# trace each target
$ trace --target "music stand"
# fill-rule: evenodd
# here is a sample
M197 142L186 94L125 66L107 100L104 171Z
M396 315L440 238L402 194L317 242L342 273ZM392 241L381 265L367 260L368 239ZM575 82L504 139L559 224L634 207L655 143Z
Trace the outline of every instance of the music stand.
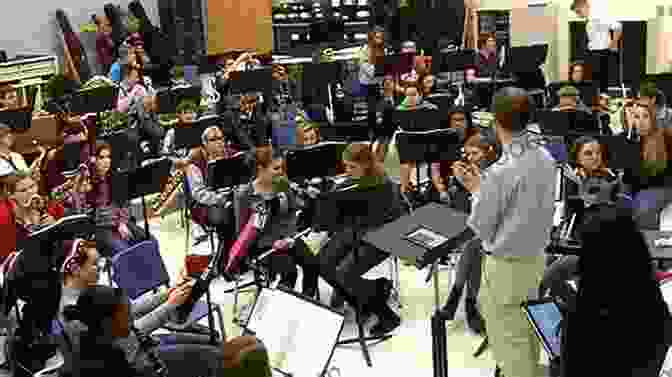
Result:
M246 335L253 335L261 339L269 350L271 367L286 376L301 377L325 376L345 322L344 315L317 301L281 287L275 289L262 288L256 298L247 324L244 328Z
M463 144L462 138L458 131L454 129L438 129L434 130L421 132L410 132L402 131L398 132L396 138L400 161L417 161L416 168L418 176L420 176L420 163L426 162L427 176L431 178L431 163L439 161L457 161L461 159L461 151ZM428 196L431 190L426 190ZM425 199L430 200L427 196Z
M84 214L76 214L69 216L63 217L54 223L47 226L43 227L36 231L31 233L28 239L17 241L17 251L28 250L55 250L55 248L42 248L38 246L61 240L65 240L77 238L83 236L87 237L95 233L95 229L96 225L91 216Z
M325 142L316 145L290 151L286 154L286 161L288 178L294 182L301 182L308 179L319 177L329 177L338 175L338 169L342 159L342 152L347 148L347 143L333 142Z
M242 94L254 92L261 92L265 98L264 103L269 103L272 97L273 87L272 67L248 71L237 71L231 72L229 80L230 84L230 89L232 94Z
M140 137L139 130L136 128L128 128L112 133L107 138L107 142L112 146L112 171L127 170L134 168L137 164L136 158L142 154L139 143ZM130 159L131 165L129 166L125 165Z
M341 73L341 65L337 62L317 63L307 63L303 65L302 88L302 95L305 99L306 105L309 104L313 105L317 104L322 105L333 110L332 88L332 84L339 81Z
M632 142L620 135L615 136L610 135L608 136L602 136L598 137L600 144L605 145L608 152L608 159L607 164L609 168L614 169L622 170L626 176L633 177L640 177L641 160L640 144Z
M173 128L175 132L174 145L175 150L179 150L187 147L187 149L199 146L203 144L201 138L203 133L208 127L216 125L219 119L217 116L210 116L201 118L194 122L188 126L177 127Z
M537 113L539 124L543 134L557 136L564 136L566 139L584 135L599 136L601 127L598 120L595 115L579 111L562 111L542 110ZM569 145L571 140L567 140Z
M319 230L339 231L345 223L352 227L354 236L352 250L358 250L362 242L360 238L362 217L363 219L380 210L380 201L377 196L382 185L367 185L355 183L346 187L321 194L318 200L319 215L315 220L313 228ZM366 341L383 341L389 339L392 335L374 336L366 337L363 325L363 307L365 303L349 291L338 281L327 275L321 274L323 278L353 306L358 329L358 336L352 339L340 340L336 345L345 345L359 342L365 360L368 366L373 366ZM357 263L357 253L355 253L355 263Z
M405 131L424 131L435 130L441 128L441 123L447 120L447 115L437 110L425 109L419 109L417 110L406 111L398 110L394 111L393 115L393 119L399 126L399 128Z
M158 91L157 95L158 109L157 113L164 114L173 114L177 112L178 105L184 100L192 100L198 105L201 99L201 87L195 86L187 86L185 87L179 87L168 89Z
M441 308L437 265L438 257L454 252L464 238L466 223L468 215L438 203L430 203L414 211L413 215L406 215L376 230L370 231L363 237L363 241L377 248L400 258L414 258L418 260L425 260L431 264L431 260L435 260L430 271L430 279L433 275L435 299L435 312L432 317L433 358L434 376L439 377L447 377L448 371L446 334L445 329L445 320L441 319L439 312ZM426 248L409 239L413 234L422 228L438 235L432 238L444 238L449 240L432 249Z
M115 86L103 86L95 88L82 90L77 91L71 98L69 102L69 112L78 114L93 113L99 114L112 109L116 107L119 90L119 88Z
M371 131L367 124L362 122L335 122L331 124L327 122L318 122L319 131L322 138L329 141L350 143L355 142L369 142L371 138Z
M78 173L78 169L81 163L81 152L82 146L89 143L79 142L74 143L66 143L63 145L64 159L63 169L62 173L67 176L71 176Z
M228 159L222 159L208 164L208 186L214 189L234 188L235 187L249 182L252 177L251 171L247 165L243 153Z
M27 107L16 109L10 109L0 110L0 123L4 123L11 127L13 132L23 132L27 131L31 127L32 119L32 109Z
M170 175L172 162L166 158L162 158L150 162L147 164L138 168L121 172L113 172L111 181L112 193L112 201L120 206L136 198L140 197L142 201L143 214L145 225L146 239L150 238L149 226L145 196L150 194L157 193L162 191L162 179Z

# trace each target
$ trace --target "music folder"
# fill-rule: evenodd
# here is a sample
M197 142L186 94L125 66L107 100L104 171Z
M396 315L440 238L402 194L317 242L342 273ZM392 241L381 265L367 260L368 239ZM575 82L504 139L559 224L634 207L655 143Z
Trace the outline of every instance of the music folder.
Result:
M168 158L163 158L152 161L151 163L132 170L112 173L112 202L121 204L133 199L162 191L162 179L170 175L172 163Z
M214 189L231 188L249 182L252 177L251 171L247 166L245 159L245 155L243 152L239 152L231 158L214 161L208 163L208 186Z
M289 151L286 158L288 179L297 182L307 179L319 177L328 177L337 175L342 158L342 154L348 144L341 142L324 142L319 144Z
M194 122L192 124L174 128L175 132L175 150L179 150L183 148L191 148L196 147L202 144L202 134L208 127L217 125L219 120L217 114L200 118Z

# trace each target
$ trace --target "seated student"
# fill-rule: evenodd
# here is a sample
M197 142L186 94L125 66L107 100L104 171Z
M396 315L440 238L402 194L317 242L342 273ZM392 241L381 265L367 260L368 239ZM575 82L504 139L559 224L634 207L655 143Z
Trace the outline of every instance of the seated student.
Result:
M192 209L192 216L195 221L215 226L220 237L228 240L235 234L234 221L227 215L229 212L226 207L226 203L229 199L227 195L208 187L208 163L222 159L232 158L240 152L227 144L224 134L218 126L211 126L206 129L201 136L202 146L192 150L187 165L184 169L191 191L191 196L196 205Z
M452 176L451 167L451 163L433 162L431 165L432 176L431 177L433 184L435 190L439 193L442 198L446 197L448 188L447 184L450 176ZM450 111L448 117L449 121L448 128L453 129L461 130L464 132L465 140L468 133L472 132L471 120L467 118L469 114L462 108L455 108Z
M647 243L632 218L632 213L628 210L616 207L598 207L583 223L582 242L586 251L599 251L582 253L579 263L580 280L575 312L570 310L566 319L567 327L562 335L563 371L567 376L580 375L588 363L599 363L605 375L632 376L659 376L669 345L669 309L662 296L661 290L652 270L651 257ZM627 250L627 257L605 257L603 250ZM628 279L610 279L612 271L627 271ZM619 339L629 339L635 347L623 348ZM633 293L624 297L624 291Z
M645 102L641 102L637 100L632 110L631 116L625 118L626 122L626 129L631 128L637 132L641 138L641 151L642 167L640 173L640 181L634 191L638 191L653 187L659 187L668 186L670 173L672 165L669 161L672 156L672 138L662 129L658 127L656 118L655 109L651 107Z
M136 101L140 100L149 94L153 93L150 80L149 82L143 72L145 63L142 60L144 55L135 51L143 47L140 45L136 46L131 46L128 56L128 64L123 79L120 84L121 88L117 104L117 111L122 112L127 112L132 104Z
M289 184L285 171L285 161L281 152L269 145L257 147L255 158L256 176L251 183L240 186L236 192L234 200L237 228L241 230L241 234L252 215L258 215L258 207L263 206L269 208L269 213L264 225L258 230L254 239L248 240L239 239L237 243L245 243L250 255L257 255L272 248L278 250L266 259L273 277L280 276L280 284L290 289L294 289L298 275L296 265L300 265L303 271L302 292L307 297L313 297L317 294L318 280L318 262L301 239L295 240L289 238L299 231L296 211L305 204L289 190Z
M587 68L583 61L577 60L570 65L569 72L569 81L576 83L580 83L587 80L587 74L586 70Z
M363 275L389 257L390 255L369 245L360 245L359 250L353 250L357 230L359 236L400 217L402 212L398 187L385 174L381 165L375 158L368 145L364 143L357 143L348 145L343 154L343 162L346 168L346 173L352 180L368 187L376 187L375 198L369 203L370 209L367 216L358 218L359 229L353 228L353 221L342 220L339 230L329 229L329 224L316 224L317 231L328 230L332 232L331 237L319 252L320 274L335 290L331 300L331 307L340 308L345 300L352 304L351 299L355 299L363 306L364 314L376 314L379 322L369 330L372 335L385 334L400 326L400 318L387 304L392 288L392 282L385 278L373 280L363 279ZM327 215L321 214L318 218Z
M481 239L473 239L464 245L456 272L456 279L448 299L441 312L443 317L448 320L453 319L462 294L463 289L467 284L466 310L468 326L475 332L481 334L484 330L484 323L476 305L479 291L481 274ZM497 158L495 146L496 140L494 133L491 129L473 129L469 134L464 144L465 161L461 161L453 164L452 169L461 169L463 164L468 164L481 171L494 162ZM442 194L441 200L453 208L467 213L471 213L471 194L456 180Z
M319 126L314 123L307 123L300 128L300 139L303 145L315 145L320 143L320 139Z
M436 80L434 75L430 74L426 74L422 76L418 79L420 92L419 90L420 96L426 97L434 93L436 89Z
M149 141L150 152L160 152L166 132L159 122L159 117L157 113L158 109L158 102L156 94L143 97L143 101L138 101L129 109L129 128L138 128L140 139Z
M16 180L6 186L4 205L0 207L1 211L0 216L0 227L11 231L2 233L3 244L7 242L0 251L0 260L4 258L16 249L16 243L27 239L32 232L45 225L53 223L64 215L64 208L60 203L38 195L38 188L29 171L19 171L15 173Z
M182 127L189 127L197 120L198 112L198 107L195 102L188 100L182 100L177 107L177 122L174 127L168 130L165 135L163 143L162 152L165 155L172 155L173 153L177 153L179 157L185 158L189 151L186 149L182 149L178 151L175 150L175 128Z
M479 51L478 74L479 77L491 77L495 72L497 68L497 48L495 35L490 33L484 33L481 37L481 47Z
M580 95L579 90L572 86L563 86L557 93L559 98L559 102L558 106L554 107L552 111L582 111L587 113L591 113L591 110L584 104L579 96Z
M577 183L570 180L566 180L565 192L568 197L575 197L567 200L569 218L575 216L574 224L581 224L585 215L586 208L607 202L620 203L629 197L626 187L613 171L607 167L608 153L605 146L600 143L595 137L583 136L575 141L570 152L570 160L576 165L570 174L574 176L585 186L582 190ZM540 285L540 296L542 297L549 293L555 297L560 297L564 299L570 296L568 292L566 282L572 279L578 273L578 256L563 256L559 258L549 258L550 265L546 270ZM595 187L604 183L614 183L612 192L592 194L588 187ZM580 239L580 228L576 225L569 237L576 240ZM584 199L575 199L579 195Z
M671 132L672 126L672 108L669 107L669 104L663 103L658 103L659 93L655 83L650 82L642 84L639 91L639 98L638 102L654 109L655 116L658 128L666 129L666 132Z
M64 136L64 144L49 151L41 167L41 175L40 188L41 194L46 195L56 187L63 185L67 181L63 174L66 168L65 157L65 144L74 143L81 143L80 158L80 163L87 165L90 161L90 156L91 144L89 143L90 127L90 120L95 118L87 115L82 117L76 117L65 119L59 119L58 128L58 132Z
M397 110L402 111L410 111L414 110L423 109L438 110L438 107L430 102L424 101L422 96L418 88L414 86L410 86L405 90L406 97L398 107L397 105Z
M106 257L110 257L130 247L145 238L144 230L130 220L128 208L124 206L120 206L112 201L111 169L112 163L112 147L108 144L99 141L96 146L95 167L92 176L93 189L87 194L87 204L91 207L96 209L96 237L99 252Z
M20 102L17 93L16 89L10 86L0 87L0 109L10 109L18 107Z
M63 316L68 322L67 326L75 326L76 321L85 326L79 336L72 343L72 370L65 376L82 377L100 373L122 377L141 376L156 376L153 363L146 352L153 352L145 349L136 340L131 347L128 342L132 335L132 327L139 328L138 324L142 319L131 322L133 317L132 305L122 289L102 286L87 287L78 297L76 305L67 305L63 311ZM250 337L238 337L221 346L191 344L157 349L158 356L165 364L169 377L177 377L224 376L234 372L252 377L270 375L267 356L259 341ZM186 301L188 288L184 285L170 292L170 301ZM258 364L249 365L250 360L257 360ZM241 365L246 369L240 371Z

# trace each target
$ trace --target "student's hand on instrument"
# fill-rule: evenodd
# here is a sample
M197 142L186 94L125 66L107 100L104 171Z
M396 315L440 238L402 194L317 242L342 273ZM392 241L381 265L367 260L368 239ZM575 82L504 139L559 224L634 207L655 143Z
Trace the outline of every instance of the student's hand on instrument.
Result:
M195 281L191 281L176 287L171 288L169 292L168 302L175 305L179 306L185 304L191 295L192 290L194 285L195 285Z

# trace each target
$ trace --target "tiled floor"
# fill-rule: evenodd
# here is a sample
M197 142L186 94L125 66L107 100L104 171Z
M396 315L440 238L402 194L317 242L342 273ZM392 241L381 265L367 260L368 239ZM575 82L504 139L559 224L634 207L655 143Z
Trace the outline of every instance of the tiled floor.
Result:
M355 376L367 374L371 376L396 375L412 375L416 377L432 377L432 343L429 318L434 306L434 290L430 283L424 283L426 272L401 264L400 269L401 300L403 306L401 310L402 325L391 339L371 347L373 368L367 367L358 346L349 346L337 347L330 365L339 369L341 376ZM494 363L488 351L476 360L472 355L482 338L471 333L464 324L464 312L461 304L455 321L448 324L448 354L449 376L469 377L494 376ZM150 227L152 232L159 240L162 254L170 273L174 278L181 267L185 254L185 231L180 226L177 214L172 214L163 219L153 221ZM212 299L222 306L227 336L239 335L242 330L232 323L233 313L233 295L221 293L232 284L219 280L211 285ZM440 271L441 301L445 301L449 287L450 271ZM356 333L353 315L348 315L342 337L349 338ZM371 276L382 274L389 275L391 270L388 263L383 263L377 270L370 272ZM327 302L331 290L327 284L320 281L321 300ZM252 301L253 294L243 294L239 302L241 306ZM546 369L542 365L546 364L545 355L540 356L540 376L547 375Z

